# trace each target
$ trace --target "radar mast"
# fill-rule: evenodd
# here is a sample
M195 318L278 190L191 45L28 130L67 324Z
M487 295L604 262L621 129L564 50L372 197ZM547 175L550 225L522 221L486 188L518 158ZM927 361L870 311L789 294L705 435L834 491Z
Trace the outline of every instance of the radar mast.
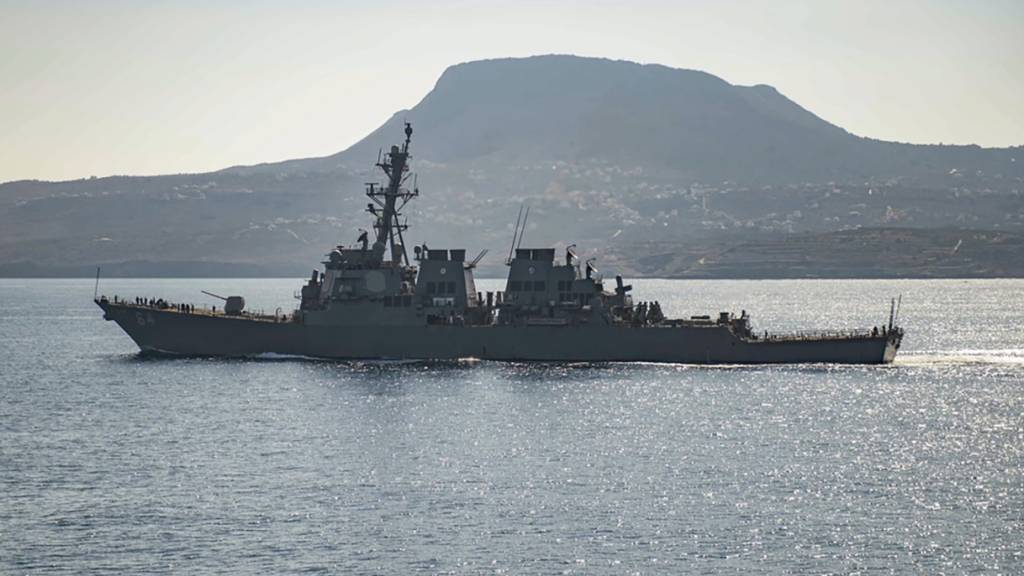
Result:
M400 222L401 211L410 200L418 195L418 188L414 186L412 191L403 186L410 175L408 162L411 157L409 149L413 129L409 122L405 122L405 140L401 147L394 145L382 160L378 160L376 164L388 177L388 183L386 187L378 183L366 183L366 195L383 210L379 212L372 203L367 210L377 218L373 226L376 234L373 249L374 260L383 261L385 251L390 249L391 263L409 265L402 234L409 226L404 222Z

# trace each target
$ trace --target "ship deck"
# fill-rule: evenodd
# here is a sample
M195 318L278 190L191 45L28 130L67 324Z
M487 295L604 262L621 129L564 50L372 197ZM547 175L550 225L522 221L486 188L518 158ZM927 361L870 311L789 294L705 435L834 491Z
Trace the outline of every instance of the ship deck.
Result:
M104 295L97 298L97 303L103 302L108 304L141 311L154 311L191 316L200 316L273 323L283 323L295 321L294 314L288 313L268 314L261 310L257 311L243 311L237 314L229 314L220 309L212 307L182 303L176 303L160 300L153 303L138 303L133 300L126 300L117 296L110 298Z
M102 295L97 301L142 311L155 311L166 313L268 323L288 323L298 321L294 313L282 313L268 314L263 311L244 311L238 314L227 314L223 310L212 307L182 303L176 303L160 300L153 302L146 301L141 303L115 296L111 298ZM788 332L777 332L763 331L740 338L751 343L830 341L838 341L885 337L885 330L858 329L846 330L819 330ZM716 328L720 326L717 322L685 319L668 319L662 323L633 327L644 329L698 328ZM499 326L495 323L466 326L473 328L486 328ZM536 323L548 326L560 326L569 324L562 322Z

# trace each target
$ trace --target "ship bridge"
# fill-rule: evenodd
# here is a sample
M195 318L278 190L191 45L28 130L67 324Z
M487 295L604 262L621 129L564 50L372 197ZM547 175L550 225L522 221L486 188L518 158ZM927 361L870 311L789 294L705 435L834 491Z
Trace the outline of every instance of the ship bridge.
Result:
M466 249L433 249L416 246L415 253L419 268L416 285L416 292L419 303L425 307L461 309L475 307L480 304L471 266L466 264Z

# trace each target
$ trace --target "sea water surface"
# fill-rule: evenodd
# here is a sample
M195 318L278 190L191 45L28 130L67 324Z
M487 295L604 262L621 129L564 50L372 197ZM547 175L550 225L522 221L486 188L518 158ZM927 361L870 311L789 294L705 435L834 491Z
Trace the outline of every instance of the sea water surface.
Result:
M0 280L0 574L140 573L231 574L259 573L438 574L1024 573L1024 280L872 281L634 281L637 300L658 300L670 316L748 310L758 330L868 327L886 322L890 295L903 294L904 349L892 366L709 367L647 364L353 363L299 360L145 359L130 340L92 304L92 280ZM101 280L101 293L212 303L198 291L244 295L253 308L289 310L301 281L275 280Z

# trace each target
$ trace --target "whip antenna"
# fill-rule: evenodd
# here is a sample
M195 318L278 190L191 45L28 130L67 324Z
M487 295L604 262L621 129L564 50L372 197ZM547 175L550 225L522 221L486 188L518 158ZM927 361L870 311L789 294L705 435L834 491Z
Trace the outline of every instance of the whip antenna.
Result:
M516 238L518 234L519 226L523 211L523 205L521 204L517 218L514 228L512 243L511 242L509 254L506 260L506 264L510 264L512 259L512 255L516 244Z
M518 249L522 242L523 237L525 234L526 227L530 210L530 206L527 206L525 215L524 215L522 227L519 237L518 243L516 245L516 249Z

